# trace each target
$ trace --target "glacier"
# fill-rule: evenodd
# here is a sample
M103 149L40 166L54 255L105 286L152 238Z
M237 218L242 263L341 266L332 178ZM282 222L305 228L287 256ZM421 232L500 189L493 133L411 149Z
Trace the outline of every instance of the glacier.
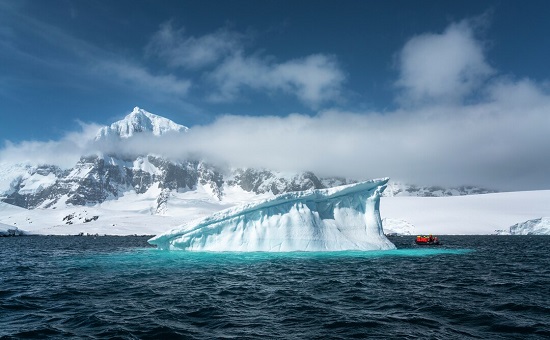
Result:
M257 251L274 252L303 251L383 250L396 248L384 235L379 211L380 197L388 182L388 177L338 187L286 193L272 198L220 211L208 217L196 220L175 228L152 238L147 242L165 250L210 251L224 251L247 252Z

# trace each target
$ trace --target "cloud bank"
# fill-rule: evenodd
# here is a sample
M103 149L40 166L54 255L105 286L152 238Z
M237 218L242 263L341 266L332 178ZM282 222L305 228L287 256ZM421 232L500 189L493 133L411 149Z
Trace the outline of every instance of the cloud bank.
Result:
M189 69L196 69L210 65L242 49L242 44L246 37L245 35L224 28L212 33L197 37L193 36L186 36L184 27L177 29L173 28L172 22L168 22L161 25L159 29L153 36L146 47L147 54L151 56L156 55L163 59L172 67L181 67Z
M105 61L96 65L95 69L101 72L111 74L127 85L134 87L135 84L140 84L136 86L141 89L146 93L153 93L157 95L161 94L179 97L184 97L187 95L192 83L190 80L178 78L171 74L163 75L154 75L142 67L125 62L115 61Z
M214 102L231 102L241 99L245 90L257 93L283 93L288 96L295 97L307 106L316 109L328 102L339 101L341 94L341 88L347 78L339 65L336 57L320 53L280 62L272 56L267 56L257 53L248 53L244 42L252 40L252 36L224 28L212 33L199 36L186 35L184 28L175 29L170 21L162 25L150 40L146 48L147 54L151 57L156 56L172 67L188 70L200 70L210 92L205 99Z
M312 55L305 58L292 60L282 63L270 63L256 56L244 57L240 54L235 54L214 70L208 77L220 88L208 98L214 101L231 101L239 97L242 90L248 88L266 92L281 91L287 94L294 94L307 105L315 108L328 101L337 100L340 94L340 87L345 78L334 58L324 55Z
M207 125L192 127L186 134L155 137L144 135L108 144L92 143L98 126L82 125L82 131L69 134L61 140L43 143L38 142L8 143L0 152L0 161L27 161L72 166L80 155L89 153L156 154L174 159L201 158L213 163L242 167L261 167L284 171L311 170L323 176L344 176L360 179L389 176L395 179L420 184L459 185L470 184L504 190L550 189L550 89L548 84L526 79L515 79L499 73L491 67L471 25L466 21L451 25L441 34L427 34L411 38L400 51L399 78L396 82L401 91L397 97L403 105L392 112L361 112L338 109L322 110L316 115L291 114L287 116L246 116L226 115ZM219 94L230 96L242 86L254 86L270 90L295 91L306 100L319 101L324 93L338 89L317 89L329 83L333 73L323 73L333 61L327 56L319 55L277 64L259 58L237 54L225 59L212 75L228 88ZM310 71L301 79L294 77L297 72ZM232 77L239 70L243 71L237 78Z
M402 90L400 101L406 104L414 104L430 102L448 102L455 103L460 101L477 89L494 71L485 60L482 43L474 38L474 33L471 23L465 20L459 23L452 24L441 34L423 34L412 38L405 45L399 55L400 78L396 81L396 86Z
M52 140L44 142L40 141L24 141L20 143L13 143L6 140L2 149L0 149L0 162L11 163L24 163L34 165L50 164L59 166L63 168L70 168L79 160L81 156L99 152L99 149L92 147L94 137L102 126L95 124L88 124L79 122L80 130L68 133L64 137L59 140Z

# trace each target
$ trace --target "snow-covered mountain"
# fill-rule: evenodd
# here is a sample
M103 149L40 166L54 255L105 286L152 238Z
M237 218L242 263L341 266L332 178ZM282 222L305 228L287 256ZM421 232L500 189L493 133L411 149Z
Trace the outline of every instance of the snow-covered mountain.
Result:
M117 199L129 192L142 194L153 187L159 189L158 205L153 209L157 212L162 212L171 191L181 191L196 190L201 186L214 200L223 201L232 192L231 187L236 187L250 193L275 195L286 192L326 188L356 182L345 178L319 178L313 172L295 173L280 173L265 169L219 169L200 160L192 160L176 162L152 155L142 155L132 158L115 154L106 156L83 156L71 169L64 169L51 165L32 166L24 165L0 165L0 199L7 203L26 208L52 208L70 205L89 205L98 204L111 199ZM95 141L109 142L115 139L128 139L138 134L150 134L157 136L169 133L186 133L188 128L165 118L136 107L125 118L110 125L100 128L95 137ZM443 196L490 192L489 191L470 187L447 189L436 187L420 187L394 182L390 182L384 196Z
M92 205L102 203L107 200L118 199L128 193L143 194L153 188L160 192L153 210L158 213L163 212L170 192L201 190L209 194L209 198L216 201L232 201L231 195L235 188L257 195L267 194L272 195L295 191L301 191L309 189L321 189L356 182L343 178L320 178L311 172L295 173L283 173L262 169L221 169L200 161L184 161L176 162L150 155L144 155L130 160L118 158L114 156L94 156L82 157L71 169L64 169L51 165L31 167L18 166L13 168L11 184L0 194L1 201L28 209L41 208L57 208L69 205ZM465 192L445 190L434 191L429 188L420 188L397 183L390 183L391 189L387 196L444 196L463 194Z
M159 193L152 209L155 213L165 213L167 202L171 197L170 192L200 191L208 194L208 199L215 201L235 201L231 196L235 192L245 191L257 195L269 194L274 195L287 192L326 188L351 182L345 179L335 178L321 179L311 172L297 173L280 173L264 169L221 169L197 159L174 161L153 155L130 156L113 153L107 155L83 156L72 168L64 169L48 164L39 166L0 164L0 201L28 209L41 208L61 208L67 206L88 206L102 203L109 200L116 200L130 193L140 195L152 190ZM189 128L136 107L125 118L110 125L100 128L93 141L100 143L109 143L122 139L129 140L139 134L149 134L157 137L170 133L178 134L187 132Z
M97 140L102 140L112 138L128 138L133 136L138 133L150 133L156 136L160 136L167 133L172 133L185 132L189 129L186 126L180 125L166 118L148 112L138 107L135 107L132 112L123 119L113 123L109 126L102 127L98 132L95 138Z
M246 169L222 170L200 161L186 161L176 162L149 155L150 156L140 156L132 160L125 160L111 156L98 156L82 157L73 168L63 170L56 166L46 165L27 168L15 177L10 186L0 197L3 202L29 209L40 208L55 208L71 205L92 205L102 203L108 200L118 199L128 193L143 194L153 188L160 190L155 210L161 212L169 197L168 193L201 190L209 194L209 198L216 201L232 200L231 195L235 188L258 195L265 194L275 195L286 192L325 188L327 182L336 185L346 184L346 180L330 179L320 179L314 174L310 172L291 174L285 174L264 170Z

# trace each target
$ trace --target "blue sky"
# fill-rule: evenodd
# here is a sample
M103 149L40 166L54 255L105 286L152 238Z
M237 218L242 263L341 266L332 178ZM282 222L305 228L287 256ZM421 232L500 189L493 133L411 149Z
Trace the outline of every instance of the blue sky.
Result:
M253 122L259 129L280 126L271 139L259 135L258 145L267 148L290 129L297 134L293 141L311 148L326 140L326 128L334 132L336 141L355 127L365 125L364 132L338 142L346 149L347 142L377 145L386 166L365 175L370 177L390 175L421 182L460 184L489 183L496 187L519 189L550 188L550 182L544 179L548 170L546 141L550 70L550 23L547 19L550 5L547 1L132 1L78 1L64 0L20 1L0 0L0 137L4 142L3 161L17 152L32 155L29 145L40 151L52 143L60 143L52 154L58 155L66 140L73 140L90 126L110 124L138 106L205 133L220 133L219 126L223 123L228 137L237 140L246 133L241 127ZM257 161L262 156L249 149L250 159L223 159L248 165L273 166L291 159L304 159L303 154L281 153L274 163ZM290 161L282 169L328 169L334 173L343 171L326 165L317 154L304 163ZM342 169L372 167L372 163L353 163L333 149ZM475 140L487 148L474 155L463 156ZM319 127L314 131L295 130L301 124ZM432 149L434 144L445 145L447 149ZM396 170L407 164L408 172ZM382 132L384 136L366 138Z

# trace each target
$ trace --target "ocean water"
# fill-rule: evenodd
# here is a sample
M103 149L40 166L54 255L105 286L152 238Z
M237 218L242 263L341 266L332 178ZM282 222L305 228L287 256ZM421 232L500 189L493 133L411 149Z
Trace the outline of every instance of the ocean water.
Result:
M146 339L151 338L213 339L350 339L354 338L443 339L550 339L550 236L443 236L444 245L439 247L419 247L413 245L413 237L393 237L398 250L371 252L306 253L269 254L265 253L197 253L160 251L148 246L146 237L35 237L0 238L0 339L36 338Z

